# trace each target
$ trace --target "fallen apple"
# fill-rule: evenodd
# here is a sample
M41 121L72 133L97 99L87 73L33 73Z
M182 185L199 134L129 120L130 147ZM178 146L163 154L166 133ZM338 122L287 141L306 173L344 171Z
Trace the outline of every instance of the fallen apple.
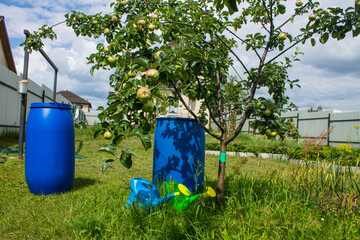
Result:
M145 75L148 80L152 82L157 80L159 76L159 72L155 69L150 69L148 70L147 70Z
M111 139L112 137L112 133L111 132L107 130L108 131L105 131L104 135L103 135L105 139Z
M153 112L154 110L154 103L150 100L148 100L148 101L144 103L142 110L145 112Z
M145 87L142 87L138 89L137 93L137 97L140 101L145 103L145 102L149 101L149 100L151 97L151 93L149 88Z

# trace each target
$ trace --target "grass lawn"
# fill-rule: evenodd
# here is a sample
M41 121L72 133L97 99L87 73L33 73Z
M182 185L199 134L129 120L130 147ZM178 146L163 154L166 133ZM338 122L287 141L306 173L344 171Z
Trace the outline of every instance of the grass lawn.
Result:
M128 170L117 161L112 164L105 174L100 173L102 165L109 155L96 151L103 145L111 142L101 138L93 139L91 130L76 129L76 146L83 146L78 153L88 157L76 160L74 184L71 191L62 194L43 196L32 195L29 191L25 180L24 167L24 160L18 159L16 155L6 155L7 161L0 165L0 239L360 239L360 226L358 176L335 172L304 165L300 166L278 160L234 157L228 155L225 199L224 210L215 210L213 198L200 199L185 212L177 212L167 205L149 212L139 209L129 209L124 207L127 201L130 189L130 181L134 176L152 180L152 150L144 151L138 138L131 139L128 145L137 150L137 155L134 159L132 168ZM206 155L205 171L206 185L216 188L218 156ZM16 139L4 138L0 140L0 148L13 148L18 145Z

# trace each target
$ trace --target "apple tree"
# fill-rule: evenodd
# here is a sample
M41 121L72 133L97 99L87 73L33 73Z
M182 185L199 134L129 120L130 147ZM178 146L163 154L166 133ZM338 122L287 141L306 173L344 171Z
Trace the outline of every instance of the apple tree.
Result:
M311 0L298 1L268 0L203 0L199 1L157 0L120 0L111 4L112 13L89 15L78 11L74 11L66 15L66 24L73 29L77 36L85 36L105 39L96 46L98 50L87 58L91 65L91 72L104 68L112 71L109 81L116 93L108 97L108 107L101 107L99 117L102 122L102 131L109 131L113 134L112 143L101 149L114 155L117 147L122 140L132 136L139 136L146 150L151 147L149 132L153 126L152 122L158 111L179 100L206 132L220 142L220 151L217 190L217 202L220 206L223 201L227 146L240 132L246 120L251 116L257 116L258 121L254 124L261 132L271 131L280 134L286 122L280 119L281 114L285 109L294 107L286 95L286 90L298 85L298 79L289 79L288 70L301 53L297 45L310 43L313 47L318 42L325 44L330 37L341 40L351 31L355 37L360 34L359 11L351 5L346 10L336 7L321 9L318 2ZM237 104L230 109L238 118L230 134L226 127L225 113L229 107L225 102L229 100L226 89L231 71L235 71L238 75L231 94L235 92ZM24 44L29 50L41 48L41 37L55 38L52 27L42 27L41 32L35 32ZM118 157L125 167L131 167L132 159L136 152L125 146ZM193 101L202 101L202 106L199 112L194 112L185 100L184 95ZM215 132L202 121L203 118L209 119L220 130ZM246 64L244 58L245 54L254 58L253 64ZM259 89L266 90L266 96L255 95ZM105 170L114 159L110 159L104 165ZM165 89L173 94L164 94Z

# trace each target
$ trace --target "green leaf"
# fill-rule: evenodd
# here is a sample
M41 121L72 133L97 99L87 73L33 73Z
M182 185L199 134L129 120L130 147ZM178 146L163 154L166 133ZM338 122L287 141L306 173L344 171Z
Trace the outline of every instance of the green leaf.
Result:
M121 151L124 153L125 153L129 154L133 156L136 156L136 152L132 149L130 148L126 148Z
M314 46L316 45L316 40L313 38L311 38L311 45Z
M126 137L123 135L116 135L112 141L113 144L117 145L121 143L121 141Z
M134 64L139 64L139 65L144 67L147 68L149 63L149 60L148 59L144 57L140 57L140 58L135 59L133 63Z
M114 156L115 156L115 152L117 148L116 145L112 144L108 144L104 146L99 149L98 151L108 153L113 155Z
M145 150L149 150L147 149L151 148L151 139L150 135L146 134L145 134L138 128L136 128L131 131L129 135L132 136L136 136L141 140L142 144L143 145Z
M320 37L319 41L323 44L324 44L328 41L329 37L329 33L325 33Z
M95 131L93 137L95 138L100 134L98 133L102 132L101 128L100 130Z
M103 164L102 169L102 173L104 173L106 171L113 161L116 161L112 159L107 159Z
M125 167L128 169L130 169L132 165L132 155L125 152L124 151L121 155L119 161L120 159L120 161L123 165Z

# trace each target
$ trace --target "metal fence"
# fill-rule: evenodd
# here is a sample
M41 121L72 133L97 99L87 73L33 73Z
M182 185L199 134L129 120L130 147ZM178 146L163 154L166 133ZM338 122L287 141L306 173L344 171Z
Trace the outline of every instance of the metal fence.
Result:
M301 111L288 112L282 115L283 118L292 119L302 138L317 138L322 137L327 145L336 146L343 143L348 144L353 147L360 147L360 111L356 112L349 112L339 113L331 111L309 112L305 110ZM258 132L251 128L251 124L256 118L248 118L243 127L242 131L251 134L258 134ZM212 125L216 130L216 126L212 123ZM328 131L329 133L324 136Z
M5 66L0 65L0 134L6 129L10 129L19 130L20 110L21 96L17 92L17 82L22 78L13 72L4 67ZM27 108L26 113L28 114L31 103L36 102L52 102L53 95L53 91L44 85L40 86L34 82L30 80L28 82L28 87ZM70 103L67 99L60 95L57 95L56 98L57 102L62 103ZM81 114L82 118L86 115Z

